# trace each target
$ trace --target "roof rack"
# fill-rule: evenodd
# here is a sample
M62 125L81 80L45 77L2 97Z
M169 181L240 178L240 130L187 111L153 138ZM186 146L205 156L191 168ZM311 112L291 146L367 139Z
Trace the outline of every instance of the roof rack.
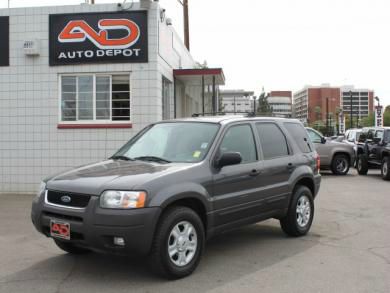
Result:
M190 116L194 117L211 116L219 116L230 115L234 115L238 114L238 115L242 114L247 116L245 117L276 117L276 115L272 113L261 113L249 112L241 111L237 111L235 112L217 112L199 113L194 113Z

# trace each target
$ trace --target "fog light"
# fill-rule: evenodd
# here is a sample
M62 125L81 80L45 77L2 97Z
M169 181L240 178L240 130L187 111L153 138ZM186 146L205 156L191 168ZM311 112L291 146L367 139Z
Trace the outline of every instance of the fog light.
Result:
M114 237L113 240L114 244L120 246L125 246L125 242L124 238L120 237Z

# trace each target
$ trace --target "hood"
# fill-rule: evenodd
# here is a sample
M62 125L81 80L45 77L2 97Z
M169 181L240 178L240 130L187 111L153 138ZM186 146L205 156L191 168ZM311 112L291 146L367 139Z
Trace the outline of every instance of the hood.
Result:
M151 180L189 167L191 164L181 163L159 164L157 163L137 161L107 160L101 162L80 167L71 170L54 176L47 181L47 189L85 194L99 195L105 190L111 189L120 190L143 189L143 185L147 182Z

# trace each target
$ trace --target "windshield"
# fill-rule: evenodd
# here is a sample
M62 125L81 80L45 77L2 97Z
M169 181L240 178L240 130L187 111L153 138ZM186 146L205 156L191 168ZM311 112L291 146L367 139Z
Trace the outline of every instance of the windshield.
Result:
M125 156L134 159L143 159L158 158L168 162L199 162L205 157L216 135L219 128L218 124L211 123L189 122L172 122L168 123L162 123L154 125L142 133L131 140L114 155L115 157L120 156Z

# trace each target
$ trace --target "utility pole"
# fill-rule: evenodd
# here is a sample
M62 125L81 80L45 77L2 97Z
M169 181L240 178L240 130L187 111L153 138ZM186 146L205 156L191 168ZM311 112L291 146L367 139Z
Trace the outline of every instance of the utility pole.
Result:
M326 97L326 130L328 136L329 134L329 99L330 98Z
M256 96L253 96L254 104L254 113L253 111L255 117L256 115L257 117L256 103Z
M189 31L189 15L188 0L183 0L183 9L184 33L184 42L186 47L190 52L190 48Z
M350 127L352 130L353 126L353 117L352 102L352 92L351 90L349 91L350 95Z

